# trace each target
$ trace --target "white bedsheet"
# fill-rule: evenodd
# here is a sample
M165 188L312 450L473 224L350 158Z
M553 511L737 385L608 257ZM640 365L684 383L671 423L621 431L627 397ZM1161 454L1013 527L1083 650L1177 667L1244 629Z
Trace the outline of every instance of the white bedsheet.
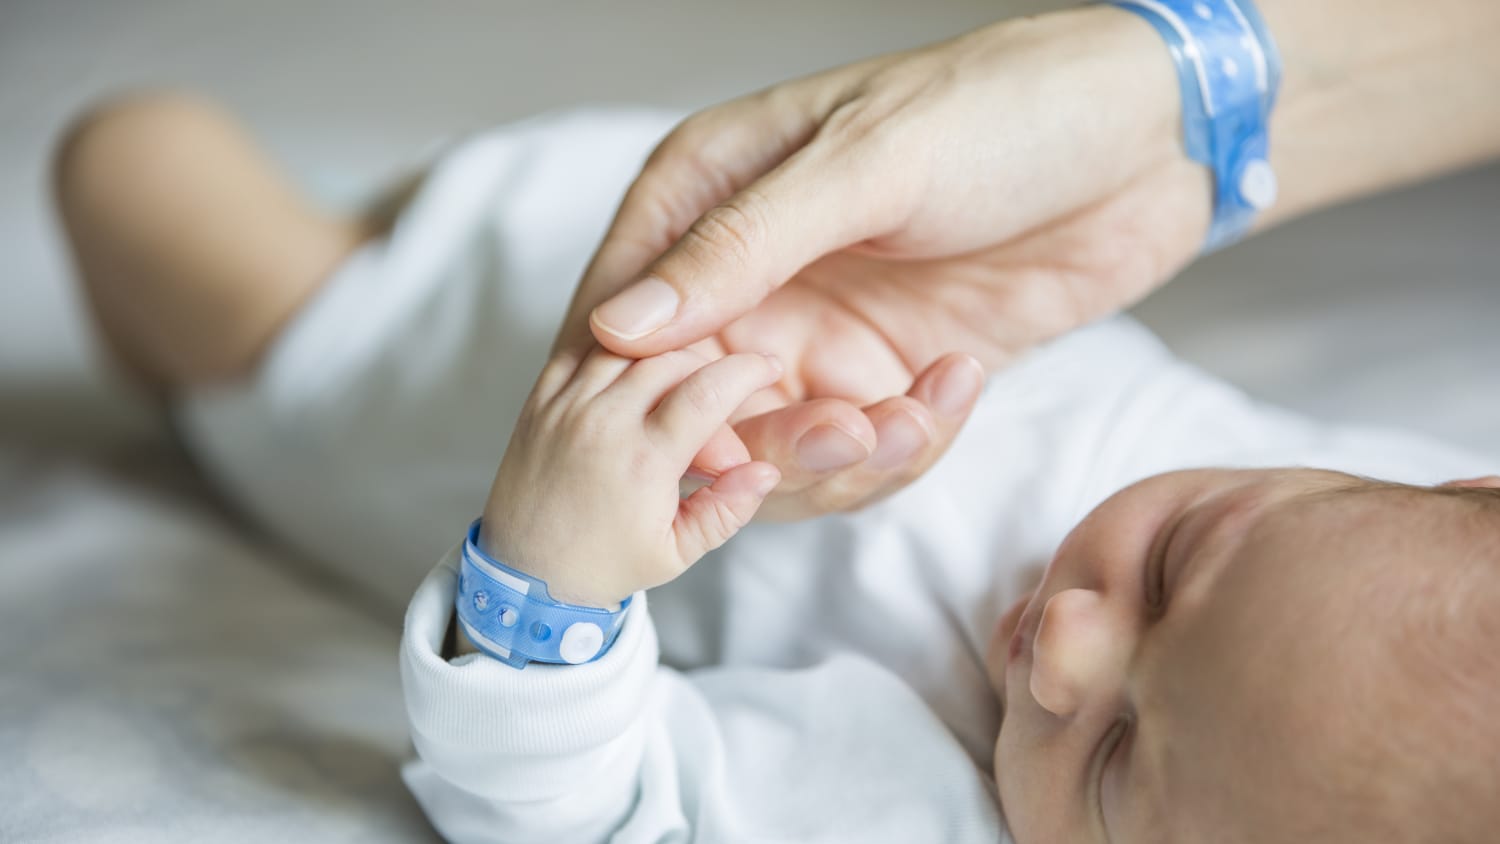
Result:
M434 837L399 779L397 767L407 745L395 656L398 629L361 611L358 599L335 598L336 586L308 579L275 549L248 539L217 512L174 454L154 448L111 459L88 458L0 445L0 761L0 842L371 842L429 840Z

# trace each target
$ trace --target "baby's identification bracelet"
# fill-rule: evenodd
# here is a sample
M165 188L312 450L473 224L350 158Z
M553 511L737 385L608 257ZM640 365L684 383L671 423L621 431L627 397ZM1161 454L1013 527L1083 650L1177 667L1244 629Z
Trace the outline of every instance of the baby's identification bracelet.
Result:
M511 568L485 553L479 546L480 520L476 520L469 528L462 550L455 610L461 628L479 650L520 670L530 662L561 664L582 664L601 657L616 640L631 601L628 597L616 611L573 605L552 600L543 581Z
M1145 18L1166 40L1179 76L1187 156L1212 168L1215 191L1213 220L1204 250L1208 252L1237 241L1249 230L1256 213L1269 208L1277 198L1277 180L1268 159L1268 123L1281 81L1281 61L1275 43L1251 0L1105 0Z

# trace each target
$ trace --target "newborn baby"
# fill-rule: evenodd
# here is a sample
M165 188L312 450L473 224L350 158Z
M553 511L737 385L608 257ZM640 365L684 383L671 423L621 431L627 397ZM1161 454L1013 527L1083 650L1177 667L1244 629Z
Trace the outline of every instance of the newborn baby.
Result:
M1063 540L1035 593L1000 618L984 664L1005 710L992 760L999 800L1017 842L1482 841L1496 825L1500 730L1486 713L1500 692L1500 627L1487 610L1500 604L1500 477L1423 489L1308 469L1196 470L1163 473L1130 486L1098 506ZM876 746L922 721L900 689L850 685L842 702L817 699L835 691L812 671L661 674L643 639L644 596L625 610L636 633L588 665L508 667L476 653L467 619L459 621L457 657L443 651L456 591L452 555L420 590L409 616L404 668L421 765L410 780L438 828L459 841L743 839L940 841L983 836L985 796L972 787L925 795L908 788ZM783 375L773 360L737 354L702 367L689 351L632 362L598 350L582 361L554 360L524 406L485 510L480 552L546 584L554 599L613 610L638 591L668 583L747 523L778 477L770 464L747 462L679 501L676 486L692 459L742 402ZM831 613L861 610L859 592L820 588L820 548L812 543L781 564L798 569ZM966 758L926 755L905 761L923 777L982 782ZM804 745L767 769L765 746ZM849 708L884 713L884 729L872 729ZM827 757L799 770L786 763L819 754ZM941 664L961 656L933 650L928 658ZM511 736L511 747L489 745L497 731ZM850 723L868 731L840 736Z

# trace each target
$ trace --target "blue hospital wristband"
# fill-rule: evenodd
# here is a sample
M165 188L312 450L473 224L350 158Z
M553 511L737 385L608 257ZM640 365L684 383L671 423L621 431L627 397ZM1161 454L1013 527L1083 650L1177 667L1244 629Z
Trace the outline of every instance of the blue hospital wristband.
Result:
M478 544L480 521L476 520L469 528L462 549L455 612L465 634L479 650L518 669L530 662L577 664L593 661L606 653L619 634L631 599L627 598L616 611L568 604L552 600L543 581L514 569L485 553Z
M1204 251L1210 251L1235 242L1249 230L1257 213L1271 207L1277 196L1277 181L1268 159L1268 123L1281 81L1281 60L1273 39L1251 0L1107 0L1110 4L1134 13L1148 21L1165 40L1179 75L1186 151L1189 157L1208 166L1213 172L1215 193L1212 223Z

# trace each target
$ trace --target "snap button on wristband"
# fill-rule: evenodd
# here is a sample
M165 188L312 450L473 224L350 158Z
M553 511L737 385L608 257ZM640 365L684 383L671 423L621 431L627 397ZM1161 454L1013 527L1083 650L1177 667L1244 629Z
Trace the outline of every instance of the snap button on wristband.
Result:
M1273 39L1251 0L1107 0L1110 4L1141 16L1163 36L1177 69L1182 102L1185 147L1189 157L1212 168L1215 188L1213 221L1204 249L1208 252L1239 240L1251 227L1256 213L1273 205L1277 194L1276 178L1268 159L1268 121L1280 86L1281 60Z
M479 650L518 669L530 662L561 664L583 664L601 657L616 640L631 601L628 597L616 611L560 603L551 598L543 581L513 569L485 553L478 545L480 521L476 520L469 528L462 551L455 610L460 626Z

